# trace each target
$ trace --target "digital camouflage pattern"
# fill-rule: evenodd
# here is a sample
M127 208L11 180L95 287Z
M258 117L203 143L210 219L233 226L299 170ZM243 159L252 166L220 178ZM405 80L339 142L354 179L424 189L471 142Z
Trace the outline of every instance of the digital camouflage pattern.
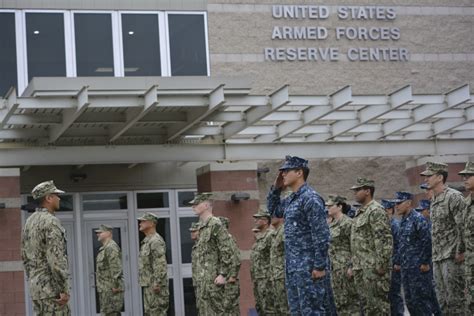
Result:
M32 196L34 200L36 200L45 196L49 194L61 194L66 193L63 191L58 189L55 185L53 180L49 180L41 183L36 186L32 191Z
M352 267L350 241L352 223L352 219L345 215L343 215L339 220L334 219L330 224L331 242L329 249L329 253L331 261L331 280L335 303L338 315L357 315L360 311L358 294L355 286L354 279L349 277L347 274L348 269Z
M284 225L282 224L274 230L271 243L270 256L270 282L272 291L271 296L273 301L275 313L277 315L290 315L289 312L287 292L285 282L285 266L284 235Z
M28 282L31 297L34 302L34 309L37 314L46 315L50 313L55 313L55 315L66 315L70 314L68 305L60 306L53 301L58 298L60 293L70 293L70 286L66 243L65 230L58 219L44 208L38 208L27 220L23 229L22 236L22 245L21 252L24 269Z
M447 172L448 170L448 165L443 163L429 162L426 163L426 169L419 175L425 176L429 176L440 173L441 172Z
M225 287L223 286L214 284L214 281L218 275L228 277L232 267L234 258L230 240L231 238L220 220L216 216L211 216L204 222L200 222L199 227L199 238L197 242L194 251L193 259L195 259L197 269L195 270L196 298L199 311L199 315L213 316L214 315L223 315L225 310L224 297Z
M393 316L403 316L405 307L404 308L405 303L404 303L401 291L402 291L402 280L401 271L392 270L391 277L391 281L389 295L391 314ZM390 221L391 226L391 230L393 242L392 261L393 265L400 265L400 260L398 256L399 242L400 220L392 217ZM388 204L393 208L394 204Z
M270 253L273 236L273 230L269 229L257 234L255 243L252 247L250 258L250 265L251 263L250 272L252 281L257 313L260 315L265 315L273 313L273 298L271 298L270 279Z
M152 316L167 315L167 311L169 306L169 292L166 255L166 245L163 239L158 233L154 233L153 235L147 236L142 240L139 256L139 283L143 290L144 311L146 316ZM159 287L159 292L155 293L153 290L154 287Z
M429 271L425 272L420 271L420 265L430 265L431 261L431 238L430 229L427 220L419 213L413 210L408 214L403 217L400 226L398 255L400 262L398 263L401 267L403 289L405 294L405 300L409 311L411 315L430 315L434 312L431 300L431 296L433 289L433 282L432 275Z
M464 235L464 221L463 217L465 208L465 202L461 193L451 188L446 187L442 192L432 198L430 210L432 225L432 256L437 297L444 315L462 315L465 306L464 299L464 265L453 262L456 254L461 254L465 252Z
M224 292L224 301L225 315L234 316L240 316L240 308L239 304L240 290L239 273L241 264L240 257L240 251L237 245L236 239L228 232L229 240L229 246L232 252L232 256L231 263L226 281ZM228 230L230 222L229 218L223 217L219 217L219 218L227 230ZM235 280L235 282L231 282L230 280Z
M300 315L309 315L314 313L329 314L333 305L329 274L328 253L330 234L328 225L326 221L325 203L320 195L306 183L282 201L281 197L281 189L272 188L267 197L267 206L271 215L284 218L286 281L289 306L291 314ZM313 270L326 271L326 276L315 281L311 275Z
M351 248L353 269L356 283L365 315L390 315L390 305L388 297L390 285L391 258L393 247L393 243L391 231L387 214L381 205L374 200L365 205L360 208L354 218L351 233ZM382 275L377 274L377 269L382 269L386 273Z
M96 289L99 293L100 310L103 315L120 315L124 302L124 291L122 261L122 257L120 248L113 239L110 239L100 248L96 258ZM121 291L117 293L113 293L112 289L120 289ZM100 230L108 229L105 225Z
M464 222L465 252L465 270L466 298L466 315L474 315L474 200L474 195L471 193L465 200L466 207L465 211Z

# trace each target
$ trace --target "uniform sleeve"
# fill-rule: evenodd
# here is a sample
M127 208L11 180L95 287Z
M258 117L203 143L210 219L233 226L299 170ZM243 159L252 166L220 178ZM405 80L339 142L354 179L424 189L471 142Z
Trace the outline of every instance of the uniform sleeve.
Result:
M390 225L389 225L386 213L381 209L377 208L372 211L370 215L369 220L373 234L373 238L375 246L376 258L376 269L388 269L390 265L390 261L392 253L393 247L393 243Z
M22 245L21 250L21 254L24 268L25 274L28 280L29 276L30 266L30 262L26 254L25 241L25 237L26 237L24 232L23 230L21 242Z
M312 244L314 247L314 257L313 259L314 265L313 269L323 271L326 267L328 259L328 252L330 236L330 232L329 227L326 220L326 214L322 205L322 203L315 198L312 198L307 201L304 206L304 214L306 214L308 222L311 228L311 234Z
M54 223L50 226L46 232L46 254L47 262L53 277L58 285L61 293L69 293L70 286L67 253L65 236L64 235L63 229L58 223Z
M417 231L418 237L422 246L422 247L420 255L420 263L423 264L430 264L431 260L431 254L432 248L431 250L432 245L431 240L431 233L430 231L428 222L424 218L420 218L420 219L417 223Z
M150 262L152 270L153 275L151 279L154 286L167 286L168 282L167 277L167 273L166 250L166 244L162 241L154 241L151 247L151 252L152 256L150 256Z
M466 206L463 198L461 194L452 194L449 205L451 213L453 214L456 225L457 235L458 236L457 241L456 250L456 254L465 253L464 232L464 210Z
M279 217L279 218L283 217L284 213L285 205L284 200L282 201L280 197L281 193L281 189L277 189L273 186L272 186L267 196L267 208L271 216Z
M212 230L213 238L216 238L217 244L218 254L219 270L219 274L224 276L228 276L232 268L233 260L233 253L230 240L231 238L228 233L226 229L221 225L214 225Z
M393 265L401 265L401 260L400 253L399 248L400 250L399 244L400 246L400 228L399 224L395 223L391 223L391 228L393 239L392 262Z
M233 238L229 238L230 243L232 251L232 256L230 268L228 273L228 277L230 277L237 278L238 276L241 264L240 259L240 251L236 243Z
M110 273L113 279L113 288L120 289L124 290L123 289L123 278L122 259L121 252L117 245L117 247L110 247L108 250L109 254L108 259L109 257L109 265Z

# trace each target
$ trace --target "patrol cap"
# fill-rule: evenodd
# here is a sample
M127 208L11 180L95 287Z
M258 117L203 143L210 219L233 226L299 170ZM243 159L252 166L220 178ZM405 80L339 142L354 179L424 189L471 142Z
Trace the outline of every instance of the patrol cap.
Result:
M386 199L382 199L381 202L382 206L386 209L393 209L395 206L395 202L392 200Z
M419 187L421 188L419 189L428 190L429 188L427 183L422 183Z
M336 195L329 195L328 198L327 202L324 205L329 207L334 205L335 204L342 203L346 203L347 198L342 196Z
M441 172L447 172L448 170L448 165L443 163L429 162L427 162L426 165L426 170L425 170L419 174L423 176L431 176L435 174L439 174Z
M255 218L260 218L264 217L270 219L271 219L271 216L267 210L263 208L260 208L257 213L256 213L252 216Z
M41 183L34 187L32 191L32 196L34 200L36 200L45 196L49 194L61 194L65 193L65 191L59 190L55 185L53 180L49 180Z
M457 174L462 175L473 175L474 173L474 162L467 162L464 170L461 171Z
M157 223L158 222L158 218L155 214L148 212L142 215L143 216L136 218L140 221L153 221L151 222Z
M426 209L430 210L429 209L431 204L430 200L424 199L419 201L419 205L414 209L417 211L422 211Z
M295 169L308 169L308 160L295 156L292 156L288 155L285 157L285 161L283 164L279 169L280 171L284 170Z
M202 202L210 200L212 196L212 193L208 192L205 192L201 193L196 193L195 198L188 203L191 205L197 205L201 203Z
M218 217L221 222L225 228L226 227L228 230L230 222L229 218L221 216Z
M189 230L190 232L194 232L199 230L199 223L197 222L193 222L190 227Z
M413 199L413 195L411 193L407 192L396 192L395 195L395 199L391 201L395 203L401 203L408 200L412 200Z
M101 224L98 229L95 230L96 233L108 232L112 232L113 230L114 229L110 226L103 224Z
M350 189L353 190L359 189L365 187L375 187L375 185L374 181L366 178L359 177L356 181L356 184L351 187Z

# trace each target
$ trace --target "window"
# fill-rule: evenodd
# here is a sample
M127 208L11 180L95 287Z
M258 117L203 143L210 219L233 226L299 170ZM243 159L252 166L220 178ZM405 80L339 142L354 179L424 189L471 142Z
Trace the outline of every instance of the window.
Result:
M137 205L138 209L142 209L163 208L168 208L169 206L169 201L168 192L153 192L149 193L137 193Z
M75 40L77 76L114 76L113 42L112 37L111 14L94 14L76 13L74 16Z
M64 24L64 17L63 13L26 13L26 30L27 48L28 82L34 77L49 76L53 76L66 77L65 47Z
M122 14L122 32L125 76L161 76L160 44L158 18L158 14Z
M178 206L181 207L191 207L191 205L189 203L190 201L194 199L195 193L195 191L180 191L182 192L178 192Z
M193 222L198 222L200 218L196 217L182 217L179 219L180 229L181 252L182 263L191 263L191 253L194 242L191 238L191 234L189 230Z
M0 28L2 31L0 34L0 47L2 47L0 55L0 97L3 97L8 91L10 87L17 87L17 69L16 46L15 18L14 13L0 13Z
M128 206L127 203L127 193L100 193L98 194L86 194L82 195L82 200L83 210L86 211L113 210L126 210Z
M171 71L171 76L192 76L207 75L207 57L206 44L205 21L205 16L201 14L169 14L168 18Z

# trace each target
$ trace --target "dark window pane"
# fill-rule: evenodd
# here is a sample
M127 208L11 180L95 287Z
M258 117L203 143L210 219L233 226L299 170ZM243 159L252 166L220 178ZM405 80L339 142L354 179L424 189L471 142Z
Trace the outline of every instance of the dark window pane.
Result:
M137 205L138 209L157 208L165 208L169 207L169 205L168 192L154 192L152 193L137 193Z
M127 193L106 193L104 194L83 194L82 198L83 211L100 210L118 210L127 209Z
M17 71L15 25L15 17L14 13L0 13L0 31L0 45L1 49L0 56L0 97L5 96L10 87L17 87Z
M169 28L170 51L171 65L171 72L173 76L200 75L207 75L206 43L205 38L204 19L204 15L168 14Z
M72 212L73 210L73 195L67 194L64 194L60 195L60 208L57 212ZM25 210L27 210L34 213L36 206L32 196L30 194L27 198L27 200L28 206L25 206Z
M182 263L191 263L191 253L194 242L191 238L191 234L189 230L193 222L198 222L200 218L196 217L183 217L179 219L180 227L181 245L181 249Z
M189 204L190 201L194 199L195 192L193 191L186 191L182 192L178 192L178 206L181 207L191 207Z
M155 14L122 14L122 27L123 43L125 76L161 76L160 52L158 25L158 16Z
M64 30L64 17L62 13L26 13L27 52L28 64L28 80L30 81L33 77L48 76L59 76L66 77Z
M167 263L170 264L172 263L171 250L171 239L170 226L170 222L169 218L159 218L158 221L156 228L156 232L164 239L166 246L166 255ZM142 240L145 238L145 234L140 231L139 232L139 243L141 244ZM144 213L140 214L138 215L140 216ZM138 224L139 226L139 222L138 220Z
M191 278L184 278L183 281L184 302L185 306L185 315L188 316L194 316L198 315L196 305L196 300L195 293Z
M111 14L86 14L78 13L74 15L76 55L77 67L77 76L114 76L113 48L111 18Z

